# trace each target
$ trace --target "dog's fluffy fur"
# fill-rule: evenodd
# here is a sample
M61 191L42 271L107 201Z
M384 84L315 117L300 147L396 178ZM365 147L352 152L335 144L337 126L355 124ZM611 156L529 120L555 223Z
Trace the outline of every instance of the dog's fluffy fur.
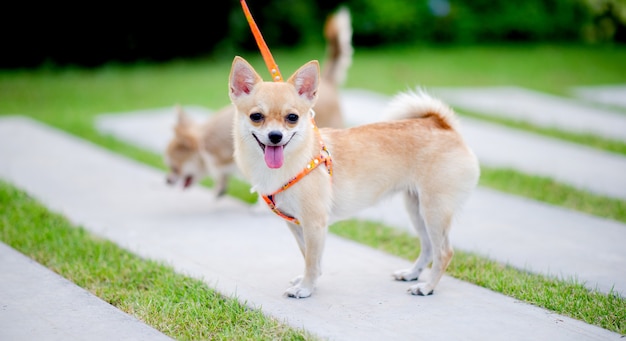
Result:
M331 178L323 164L285 191L274 196L277 206L282 212L298 219L301 224L288 223L305 259L304 274L295 279L285 293L291 297L301 298L310 296L321 273L320 263L329 221L348 217L356 212L398 192L404 193L408 213L421 241L421 254L411 268L397 271L393 275L395 279L407 281L417 280L423 270L432 262L431 276L428 281L411 286L410 293L417 295L431 295L454 254L449 241L449 232L453 217L476 186L479 175L479 166L476 157L463 141L454 112L445 104L421 91L401 93L391 102L389 111L394 120L345 129L320 129L322 139L332 155L333 173ZM319 141L310 119L311 109L316 102L319 80L319 66L317 61L311 61L300 68L285 82L264 82L250 64L240 57L235 57L230 74L230 97L237 110L235 118L235 159L239 168L259 194L266 195L273 193L300 172L309 161L321 153Z
M236 169L233 158L232 126L235 109L231 104L216 113L203 123L195 123L181 108L177 106L177 122L174 127L174 136L170 141L165 152L165 162L169 169L167 176L167 183L173 185L179 184L185 189L208 175L215 180L215 192L218 197L226 192L228 178L233 175ZM343 127L344 123L339 98L339 89L344 81L352 59L353 50L351 44L352 31L350 15L347 9L341 9L327 20L324 33L327 41L325 62L319 90L320 98L315 107L317 114L316 119L319 126L324 127Z

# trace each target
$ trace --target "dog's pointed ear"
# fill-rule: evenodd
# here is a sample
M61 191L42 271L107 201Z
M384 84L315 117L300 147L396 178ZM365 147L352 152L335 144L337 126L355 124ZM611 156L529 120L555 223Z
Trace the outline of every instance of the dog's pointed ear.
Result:
M175 141L177 141L177 145L189 149L196 149L199 147L200 139L194 129L189 125L183 125L177 124L174 128L175 137Z
M233 61L230 74L229 83L229 95L232 101L241 96L250 94L252 90L257 83L262 82L262 79L249 63L239 56L236 56Z
M288 80L295 88L299 95L314 103L317 98L317 92L319 84L320 70L319 63L316 59L307 63L298 69Z
M179 127L191 125L191 120L189 117L180 105L176 105L176 109L177 121L176 126Z

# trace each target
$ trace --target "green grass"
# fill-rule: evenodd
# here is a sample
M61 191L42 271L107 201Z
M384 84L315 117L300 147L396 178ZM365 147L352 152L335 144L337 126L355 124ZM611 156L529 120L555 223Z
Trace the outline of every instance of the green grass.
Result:
M256 330L262 338L302 338L301 332L288 331L273 322L248 316L253 314L234 302L217 296L201 282L178 276L165 266L140 259L67 223L35 204L23 204L22 194L4 186L8 202L0 207L2 240L132 313L154 325L169 334L182 339L223 338L250 338L238 329ZM170 107L177 103L217 108L228 103L226 84L232 56L155 64L127 66L112 65L94 70L62 69L0 71L0 115L21 114L29 116L88 140L106 148L157 168L164 169L161 155L151 153L98 133L93 126L95 116L102 113L125 112L138 109ZM516 85L566 96L572 86L623 83L626 79L626 47L544 46L513 45L506 46L377 49L356 51L346 87L363 88L390 94L416 86L481 86ZM455 276L553 310L624 334L624 301L613 296L592 293L570 282L557 282L499 265L479 257L458 253L449 272ZM554 181L509 170L482 168L481 185L604 217L626 222L626 205L624 201L592 195ZM343 234L342 229L357 229L374 235L370 240L348 234L351 238L381 249L386 244L398 245L386 251L411 259L416 253L415 240L405 236L397 236L382 228L355 221L333 227L335 233ZM322 58L321 50L313 48L290 51L273 51L282 71L286 76L308 60ZM623 154L623 146L550 132L512 122L496 122ZM245 183L233 180L228 193L249 203L254 200ZM133 291L135 285L142 282L131 275L134 271L154 280L156 284ZM265 70L261 58L256 53L244 55L258 70ZM216 315L196 315L205 310L214 310ZM12 212L12 205L23 205L19 213ZM226 334L214 334L216 329L226 330ZM162 303L154 303L158 296L164 296ZM182 306L189 305L189 310L178 310ZM40 227L47 229L38 237ZM380 236L382 230L392 236ZM92 264L90 256L99 261Z
M560 280L530 273L466 252L456 251L446 274L460 279L512 297L531 304L626 335L626 299L614 294L606 294L590 291L572 279ZM330 229L335 234L373 247L394 255L413 261L419 255L419 243L417 238L397 229L386 227L380 224L355 220L350 220L333 224Z
M451 87L507 86L513 85L564 96L570 95L571 87L589 85L623 84L626 80L626 68L623 63L626 58L626 46L534 45L513 44L509 45L492 46L408 47L393 49L356 50L355 61L350 71L346 87L361 87L391 95L401 90L419 85L430 87L442 86Z
M481 166L481 172L480 185L516 195L522 196L543 202L586 213L626 223L626 201L599 195L592 194L588 192L568 185L562 184L552 179L539 176L526 174L510 169L494 168Z
M184 340L263 340L274 339L295 340L314 339L309 333L289 327L263 315L260 311L249 309L235 299L221 296L200 280L191 278L175 273L173 269L161 263L142 259L108 241L95 237L80 227L73 226L62 216L52 213L40 204L4 181L0 181L0 239L23 253L122 310L133 315L175 339Z

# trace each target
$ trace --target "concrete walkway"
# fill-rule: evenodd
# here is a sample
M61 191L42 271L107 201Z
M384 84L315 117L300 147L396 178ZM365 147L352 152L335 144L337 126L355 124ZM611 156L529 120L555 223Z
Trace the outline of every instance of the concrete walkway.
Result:
M587 103L537 92L527 89L515 87L488 87L486 88L437 88L432 90L433 94L437 95L456 108L468 110L479 113L504 117L515 120L528 122L543 127L552 128L579 133L586 133L605 137L621 141L626 141L626 114Z
M600 86L578 87L572 90L574 95L590 102L626 109L626 85L609 85L605 86Z
M324 270L316 295L304 300L287 299L281 296L290 279L301 271L302 261L298 250L283 222L271 215L253 214L241 203L228 199L214 203L210 191L198 186L184 193L164 186L163 173L104 150L64 133L22 118L1 118L0 123L0 176L28 192L47 206L97 234L141 256L169 263L178 271L203 279L226 296L233 296L296 327L302 327L322 337L337 340L423 339L438 340L527 340L532 332L532 339L555 340L619 340L620 335L577 321L445 276L433 297L415 297L405 293L408 283L391 281L392 270L408 266L409 262L330 235L326 247Z
M626 250L621 241L626 240L626 225L616 222L485 189L480 187L471 197L461 219L456 222L451 236L454 247L477 253L521 269L568 279L575 278L591 289L607 292L612 290L626 294L626 272L619 270L626 268ZM525 170L532 174L552 175L560 179L567 178L597 190L626 195L626 159L619 156L480 122L463 118L462 127L464 135L483 163ZM158 153L165 149L175 118L171 109L166 109L125 114L102 115L98 120L99 129ZM388 97L361 90L346 90L342 99L347 120L352 126L381 120ZM360 213L357 217L380 222L413 232L400 195ZM207 117L207 109L191 107L187 110L198 119ZM547 151L556 155L543 155Z
M1 275L0 286L0 340L14 341L27 340L95 340L107 341L114 340L144 340L148 341L171 340L170 338L81 288L0 242L0 271Z

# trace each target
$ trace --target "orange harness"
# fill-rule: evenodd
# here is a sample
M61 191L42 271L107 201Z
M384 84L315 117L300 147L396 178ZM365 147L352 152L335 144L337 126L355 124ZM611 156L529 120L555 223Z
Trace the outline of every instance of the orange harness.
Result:
M316 134L320 142L321 151L319 155L311 160L302 171L284 185L274 192L268 195L262 195L262 197L265 202L273 212L285 220L292 223L299 225L300 223L298 219L284 213L277 208L274 198L276 194L283 192L299 181L315 169L321 164L324 163L330 176L332 176L332 158L322 139L318 129L312 117L311 120Z

